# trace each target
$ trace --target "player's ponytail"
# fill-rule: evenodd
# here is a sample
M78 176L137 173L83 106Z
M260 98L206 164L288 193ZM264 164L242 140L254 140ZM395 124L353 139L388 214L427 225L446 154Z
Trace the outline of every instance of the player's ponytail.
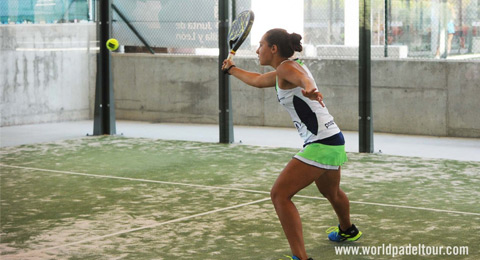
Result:
M296 33L290 34L284 29L277 28L269 30L266 34L266 40L269 46L277 45L277 47L281 56L287 58L293 56L294 52L297 51L299 52L303 50L301 43L302 36Z

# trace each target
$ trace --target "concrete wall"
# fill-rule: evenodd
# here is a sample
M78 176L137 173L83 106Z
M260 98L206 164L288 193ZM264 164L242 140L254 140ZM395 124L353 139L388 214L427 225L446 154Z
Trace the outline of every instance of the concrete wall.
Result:
M374 129L379 132L443 136L480 137L480 63L443 61L380 60L372 62L372 70ZM218 106L217 57L152 55L144 54L115 54L113 60L117 119L142 120L160 122L201 123L218 123ZM356 60L327 60L305 59L325 97L327 106L343 130L357 130L358 122L358 64ZM277 102L274 88L258 89L247 86L232 77L232 88L234 124L264 126L292 126L289 116ZM251 71L265 72L269 69L259 66L255 58L236 58L237 65Z
M55 25L23 24L21 25L0 25L0 74L1 126L85 119L90 118L91 108L92 90L94 89L96 65L95 60L95 50L90 47L92 41L95 46L95 26L91 24L59 24Z

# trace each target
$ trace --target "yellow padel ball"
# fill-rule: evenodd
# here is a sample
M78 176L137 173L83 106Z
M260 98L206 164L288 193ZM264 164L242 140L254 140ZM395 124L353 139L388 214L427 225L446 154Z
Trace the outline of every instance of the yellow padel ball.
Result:
M112 38L110 39L106 42L106 46L110 51L114 51L118 49L119 45L119 43L116 39Z

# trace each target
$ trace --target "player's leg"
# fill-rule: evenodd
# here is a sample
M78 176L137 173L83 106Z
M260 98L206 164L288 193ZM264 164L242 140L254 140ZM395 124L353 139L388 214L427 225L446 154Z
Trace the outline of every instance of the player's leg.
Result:
M350 209L349 200L345 193L340 189L341 167L337 170L329 170L315 181L317 187L324 197L328 199L337 215L339 222L339 229L330 230L329 239L335 241L342 241L346 240L355 241L359 239L363 234L351 223L350 216Z
M296 159L292 159L279 176L273 186L271 192L271 198L280 221L290 246L293 254L301 259L307 259L304 243L301 219L297 210L291 199L296 193L312 183L322 175L326 170L308 165Z
M340 168L337 170L329 170L315 181L317 187L323 196L328 199L337 215L341 227L344 231L351 226L350 217L350 209L349 202L348 198L344 192L340 189L341 169Z

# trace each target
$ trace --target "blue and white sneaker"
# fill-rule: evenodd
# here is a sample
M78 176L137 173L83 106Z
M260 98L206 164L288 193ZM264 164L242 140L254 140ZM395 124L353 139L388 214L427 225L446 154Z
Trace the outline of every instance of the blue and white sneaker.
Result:
M345 231L340 230L340 225L337 226L339 227L332 227L326 230L326 234L327 232L329 240L336 242L349 241L357 241L362 236L362 232L357 229L355 225L351 224L353 225Z
M302 260L298 258L299 257L293 256L289 256L285 255L286 258L287 256L288 260ZM314 260L312 258L308 258L307 260ZM280 259L278 260L282 260L284 259Z

